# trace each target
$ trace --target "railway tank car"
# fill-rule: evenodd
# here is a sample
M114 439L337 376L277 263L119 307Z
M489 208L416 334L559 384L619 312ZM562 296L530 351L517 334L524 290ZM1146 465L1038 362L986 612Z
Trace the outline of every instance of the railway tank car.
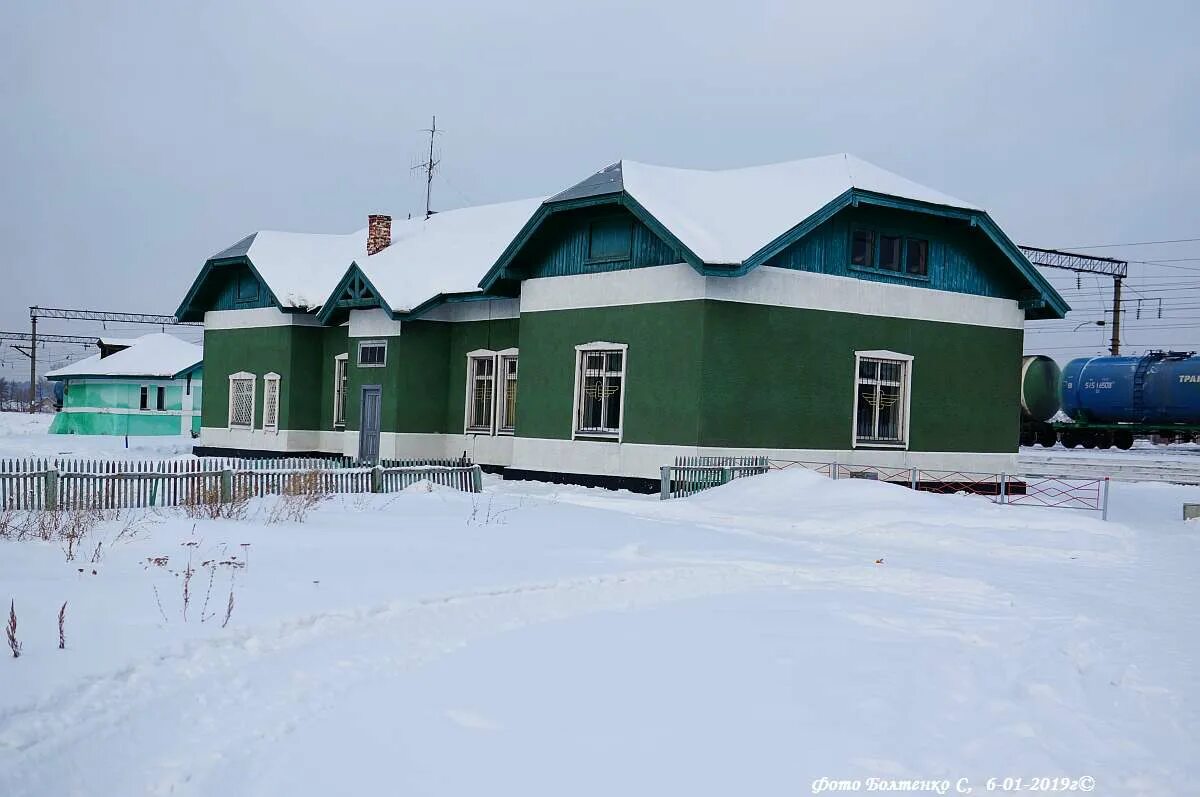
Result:
M1044 355L1029 355L1022 358L1020 399L1021 405L1021 445L1031 446L1037 443L1048 447L1054 445L1057 439L1057 431L1049 422L1060 409L1061 370L1053 359Z
M1062 411L1073 422L1054 424L1064 445L1069 448L1077 446L1106 448L1113 445L1125 449L1131 446L1135 435L1155 435L1189 442L1200 433L1200 358L1189 352L1152 352L1139 357L1115 356L1080 358L1070 361L1062 371L1061 388Z

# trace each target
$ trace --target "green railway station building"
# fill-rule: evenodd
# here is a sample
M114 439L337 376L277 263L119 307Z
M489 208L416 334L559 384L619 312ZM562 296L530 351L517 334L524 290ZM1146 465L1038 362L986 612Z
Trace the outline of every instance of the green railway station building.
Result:
M96 342L100 353L47 373L47 379L62 384L61 406L50 427L50 433L64 434L150 436L196 436L200 432L203 370L202 348L169 335L156 333L132 339L101 338Z
M703 172L620 161L547 198L460 209L406 221L371 215L367 228L342 236L260 231L207 259L176 313L180 320L203 320L205 375L198 453L339 453L365 459L467 456L509 476L646 487L676 456L768 454L774 458L997 473L1015 466L1023 330L1026 319L1061 318L1069 307L984 210L845 154L742 169Z

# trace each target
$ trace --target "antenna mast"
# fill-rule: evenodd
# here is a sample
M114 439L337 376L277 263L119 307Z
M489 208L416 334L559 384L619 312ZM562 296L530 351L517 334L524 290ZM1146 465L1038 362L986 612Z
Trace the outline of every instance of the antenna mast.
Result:
M435 169L440 164L440 158L435 158L435 136L439 132L436 127L436 116L432 116L431 128L425 129L429 134L429 149L427 159L412 168L417 169L424 169L426 174L426 193L425 218L428 219L433 213L431 206L431 191L432 181Z

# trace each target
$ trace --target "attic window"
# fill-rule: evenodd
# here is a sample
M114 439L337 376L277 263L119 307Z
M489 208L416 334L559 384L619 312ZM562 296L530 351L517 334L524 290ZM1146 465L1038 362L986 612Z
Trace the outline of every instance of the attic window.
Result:
M237 283L237 301L252 301L257 300L259 292L258 283L257 279L250 273L239 273Z
M879 268L894 271L899 271L901 266L901 240L898 236L880 235L879 260Z
M874 265L874 233L868 230L855 230L853 234L851 253L851 264L869 267Z
M593 221L589 227L588 261L612 261L629 259L631 254L632 236L632 224L628 218L610 218Z
M910 274L924 276L928 273L927 257L928 251L928 241L921 239L910 239L906 239L906 271Z

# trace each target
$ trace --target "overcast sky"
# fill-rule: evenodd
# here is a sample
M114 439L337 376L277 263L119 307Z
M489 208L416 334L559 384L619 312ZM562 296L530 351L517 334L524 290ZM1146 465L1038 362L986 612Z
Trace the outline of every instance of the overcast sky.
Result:
M1056 247L1200 237L1200 218L1193 199L1200 180L1200 14L1195 3L1009 2L850 3L550 2L131 2L11 2L0 11L0 242L4 259L0 330L26 330L29 304L172 314L206 257L256 229L345 232L362 227L369 212L420 211L424 184L410 173L432 113L438 116L443 171L434 182L434 206L441 209L555 192L620 158L696 168L735 167L844 151L985 207L1017 242ZM1143 320L1127 317L1126 347L1200 345L1200 311L1200 242L1091 251L1170 265L1132 264L1130 285L1143 296ZM1085 354L1104 346L1104 328L1063 331L1101 316L1107 282L1058 278L1079 317L1028 337L1027 350L1061 347L1059 358ZM90 335L86 325L46 321L43 330ZM20 362L7 346L0 362Z

